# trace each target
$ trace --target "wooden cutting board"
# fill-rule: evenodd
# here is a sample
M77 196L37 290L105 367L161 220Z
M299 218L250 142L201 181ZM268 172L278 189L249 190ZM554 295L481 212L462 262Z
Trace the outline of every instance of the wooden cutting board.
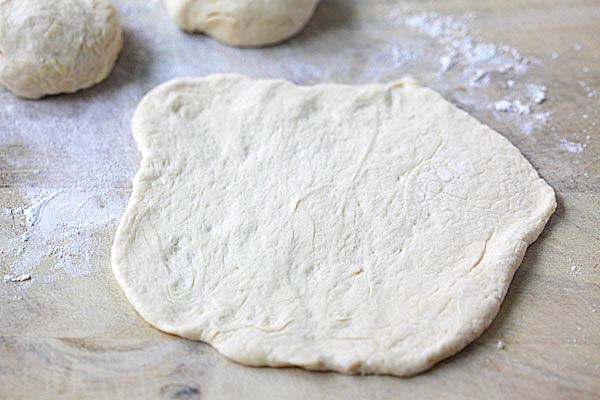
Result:
M600 3L595 0L535 0L361 1L323 0L308 28L298 37L274 49L242 50L224 47L200 35L185 35L173 27L158 0L115 1L125 29L125 48L111 77L95 88L74 95L53 97L36 102L18 100L6 92L0 92L0 209L0 274L27 273L32 278L23 282L0 282L0 399L265 399L470 398L585 399L600 398ZM249 368L230 362L208 346L160 333L144 323L124 298L110 271L110 248L116 225L127 201L139 159L128 128L131 115L142 95L158 83L175 76L198 75L221 71L284 77L304 84L322 81L364 82L414 76L510 139L557 192L558 208L539 240L531 246L514 279L498 317L482 337L455 356L414 378L356 377L292 369ZM502 44L518 50L526 59L526 72L493 73L473 80L465 78L463 45L446 39ZM533 82L547 87L547 99L523 114L498 110L494 102L505 98L513 73L516 86ZM442 73L438 63L456 45L458 63ZM467 34L451 31L453 22L470 30Z

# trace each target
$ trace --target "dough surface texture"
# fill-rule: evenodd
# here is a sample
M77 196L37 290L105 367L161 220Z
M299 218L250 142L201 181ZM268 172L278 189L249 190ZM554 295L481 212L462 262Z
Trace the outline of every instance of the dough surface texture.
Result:
M537 238L556 206L554 192L509 141L443 99L438 93L410 82L356 86L331 84L303 87L281 80L256 80L238 75L213 75L205 78L173 80L154 89L141 101L133 118L132 130L142 156L130 201L118 228L112 249L112 270L130 302L147 322L166 332L207 342L230 359L253 366L292 366L349 373L372 373L404 376L418 373L458 351L479 336L495 316L528 245Z
M301 30L309 21L319 0L175 0L163 0L169 13L182 30L193 32L203 32L226 44L234 46L259 46L275 44L283 41L293 36Z
M72 92L89 87L105 79L112 69L122 46L122 32L115 10L108 0L0 0L0 83L18 96L33 99L37 99L47 95Z

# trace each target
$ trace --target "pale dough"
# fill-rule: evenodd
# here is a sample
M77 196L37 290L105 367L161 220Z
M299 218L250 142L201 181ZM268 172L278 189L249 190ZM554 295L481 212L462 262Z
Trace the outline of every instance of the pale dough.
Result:
M108 76L122 47L122 32L115 10L108 0L0 0L0 83L18 96L26 98L35 99L51 94L70 93L96 84Z
M142 100L133 118L133 133L143 157L134 182L132 197L118 228L112 250L112 270L130 302L146 321L164 331L208 343L232 360L255 366L297 366L350 373L414 374L457 352L481 334L494 317L528 245L537 238L556 206L554 192L508 140L452 105L435 92L409 82L355 86L332 84L303 87L281 80L255 80L237 75L215 75L204 78L175 80L157 87Z
M275 44L289 38L299 32L309 21L319 0L170 0L163 0L169 13L182 30L204 32L224 43L235 46L258 46Z

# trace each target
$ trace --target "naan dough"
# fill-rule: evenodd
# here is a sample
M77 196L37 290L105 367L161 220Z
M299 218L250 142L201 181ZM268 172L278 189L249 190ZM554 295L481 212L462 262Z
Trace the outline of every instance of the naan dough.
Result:
M232 360L255 366L297 366L350 373L414 374L457 352L481 334L494 317L528 245L537 238L555 208L555 194L510 142L443 99L438 93L409 82L355 86L332 84L303 87L281 80L255 80L237 75L214 75L206 78L175 80L157 87L142 100L133 119L133 133L144 159L134 181L132 197L118 229L112 250L113 271L125 294L144 319L165 332L207 342Z
M108 76L122 47L122 32L115 10L108 0L0 0L0 83L18 96L35 100L49 94L70 93L96 84Z
M219 1L195 0L163 0L169 13L182 30L204 32L222 42L234 46L258 46L276 44L295 35L307 24L311 17L319 0L223 0Z

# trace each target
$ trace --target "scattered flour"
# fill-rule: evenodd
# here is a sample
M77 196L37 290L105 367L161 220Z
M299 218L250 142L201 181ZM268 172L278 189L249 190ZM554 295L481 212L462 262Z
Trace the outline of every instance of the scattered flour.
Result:
M88 189L74 188L56 190L27 188L24 195L30 202L29 206L5 210L5 215L11 215L25 232L0 245L0 252L15 259L9 266L10 274L5 275L4 282L23 282L29 280L45 259L49 257L53 259L52 273L46 273L40 279L49 281L59 279L65 273L71 276L82 276L94 271L92 256L98 244L94 233L99 230L116 224L124 205L123 198L109 192L92 188Z
M10 274L8 275L4 275L4 283L13 282L23 282L31 279L31 275L29 274L24 274L18 275Z
M539 113L535 114L535 118L540 121L545 122L549 121L551 116L550 112L541 112L543 113Z
M482 82L489 83L489 74L504 73L511 71L522 73L527 71L530 61L524 58L518 50L507 46L476 42L471 36L467 23L475 18L475 14L468 14L462 17L447 15L442 15L435 12L427 12L410 16L405 21L406 25L439 41L446 52L440 56L440 63L441 67L439 73L443 74L455 67L460 67L462 75L470 78L471 83Z
M566 139L562 138L559 142L559 147L564 151L566 151L572 153L581 153L584 149L584 145L580 143L570 141Z
M531 113L531 109L529 105L523 105L519 100L511 101L505 100L501 100L494 103L494 108L496 111L514 113L521 114L525 114L527 115Z
M579 85L583 90L587 98L593 98L597 95L597 91L590 86L589 85L587 82L583 81L578 81Z
M546 99L547 88L548 87L539 85L531 84L527 84L526 87L528 94L530 98L535 104L539 104L543 103Z
M488 109L495 113L496 118L504 120L508 119L520 127L522 132L528 134L543 130L550 119L550 114L534 112L547 98L547 86L529 81L527 74L530 68L539 67L541 61L525 58L519 50L508 46L476 41L470 34L469 23L477 18L473 13L462 16L441 15L435 12L425 12L405 17L405 25L428 36L438 42L442 49L439 59L440 68L437 74L445 79L457 79L467 87L475 88L493 85L506 95L501 98L492 99L481 92L471 96L474 100L462 99L472 107Z
M544 68L542 61L525 57L518 49L503 45L476 41L471 35L469 25L478 18L472 12L461 16L445 15L435 12L424 12L406 16L400 13L391 13L391 18L403 20L405 26L427 36L436 43L439 50L433 53L434 63L437 57L439 65L437 76L440 82L436 85L448 93L452 93L454 99L475 110L490 110L497 120L513 123L520 131L528 135L539 133L551 134L556 140L556 151L563 151L575 154L583 152L590 141L589 134L584 141L567 139L559 135L557 127L553 126L551 113L540 110L548 98L548 86L530 77L529 71L533 68ZM589 99L596 98L600 90L580 79L579 84L583 91L583 95ZM560 56L557 52L550 52L550 60L557 60ZM582 46L575 42L574 47L577 51L582 50ZM593 127L581 129L584 136ZM588 73L591 69L584 67L583 72ZM490 93L499 93L495 99ZM493 90L476 90L488 87ZM588 115L584 113L582 119L587 119ZM538 71L537 76L544 75Z

